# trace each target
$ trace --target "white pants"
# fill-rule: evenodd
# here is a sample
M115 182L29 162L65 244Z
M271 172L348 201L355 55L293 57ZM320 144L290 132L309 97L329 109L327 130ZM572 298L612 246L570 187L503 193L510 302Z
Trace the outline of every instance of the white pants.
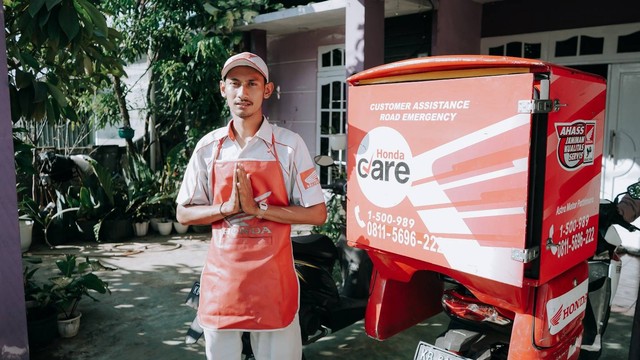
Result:
M250 333L251 345L256 360L300 360L302 357L302 346L301 333L298 316L297 314L292 323L284 329L273 331L254 331ZM217 331L204 329L206 358L208 360L241 360L242 342L241 338L243 331L233 331L227 330Z

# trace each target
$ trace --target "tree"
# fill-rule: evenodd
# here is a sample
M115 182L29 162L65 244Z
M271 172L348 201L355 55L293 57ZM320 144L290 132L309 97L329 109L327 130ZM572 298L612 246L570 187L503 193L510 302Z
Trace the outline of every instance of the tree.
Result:
M11 114L15 129L18 122L23 126L32 130L28 132L17 130L16 134L20 134L20 140L37 150L42 129L46 123L55 124L64 122L73 126L80 126L88 120L78 115L77 111L79 100L84 94L94 92L111 75L119 77L123 75L123 61L108 54L117 47L115 41L119 38L118 32L108 26L105 17L92 1L86 0L5 0L3 4L5 15L5 29L11 110ZM35 186L32 190L32 197L36 199Z
M4 1L8 65L12 120L38 121L43 120L53 123L63 120L82 121L75 112L78 96L97 87L110 75L120 76L124 74L122 60L107 54L117 46L115 42L119 37L118 32L108 26L105 17L90 0L10 0Z
M177 144L185 144L185 134L187 134L187 144L192 146L204 131L208 131L223 124L226 116L223 100L216 90L221 67L229 54L240 49L241 35L233 32L233 26L240 21L248 21L269 7L267 0L239 0L219 1L195 0L114 0L104 4L113 16L113 25L123 36L119 51L120 57L129 63L144 57L148 57L148 71L150 75L150 85L147 94L146 123L153 119L158 139L162 139L162 152L166 153ZM111 93L122 104L126 89L121 89L115 81ZM120 105L121 115L126 118L125 113L130 107ZM143 145L143 152L150 144L147 135Z
M184 159L188 150L203 133L223 124L227 115L223 100L216 90L221 67L228 55L241 49L241 35L233 32L233 26L239 22L248 22L261 11L280 6L270 6L266 0L20 0L4 0L12 121L42 126L47 123L61 123L79 125L94 122L101 128L107 125L128 126L131 107L126 100L128 90L121 80L125 77L124 65L146 56L151 80L147 96L147 107L139 110L146 115L147 122L153 119L163 155L181 144ZM36 129L30 134L31 142L37 149L40 133ZM150 146L148 133L139 149L144 153ZM131 141L128 148L135 151Z

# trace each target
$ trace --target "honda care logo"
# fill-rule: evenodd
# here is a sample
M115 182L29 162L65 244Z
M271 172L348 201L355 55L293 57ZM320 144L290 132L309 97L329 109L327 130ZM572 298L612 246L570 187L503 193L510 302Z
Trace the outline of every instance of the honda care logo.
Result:
M561 331L565 326L585 311L587 302L588 280L587 279L570 291L556 298L549 300L546 305L548 327L551 335L554 335Z
M558 139L558 146L557 150L558 160L561 166L567 170L575 170L582 166L593 164L594 160L595 133L596 125L595 121L590 121L578 120L571 123L557 123L555 126Z
M411 185L411 166L412 156L409 146L403 136L395 129L388 127L378 127L366 134L358 148L356 156L356 172L358 184L366 198L375 205L384 208L390 208L400 203L405 197Z

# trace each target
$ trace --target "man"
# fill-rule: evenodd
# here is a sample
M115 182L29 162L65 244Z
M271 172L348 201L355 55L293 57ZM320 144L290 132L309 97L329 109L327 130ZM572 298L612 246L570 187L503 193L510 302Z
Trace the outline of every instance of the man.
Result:
M177 220L185 224L212 224L212 238L201 277L200 300L198 311L198 321L204 330L207 359L241 359L241 334L246 331L251 332L251 343L256 359L299 360L302 356L301 336L297 313L299 304L299 289L293 261L290 233L291 224L321 225L327 220L324 199L314 165L304 142L296 133L271 125L262 114L262 103L272 95L275 85L269 81L268 68L262 59L254 54L246 52L230 57L223 66L219 90L230 108L231 120L227 127L214 130L199 141L187 167L177 200Z

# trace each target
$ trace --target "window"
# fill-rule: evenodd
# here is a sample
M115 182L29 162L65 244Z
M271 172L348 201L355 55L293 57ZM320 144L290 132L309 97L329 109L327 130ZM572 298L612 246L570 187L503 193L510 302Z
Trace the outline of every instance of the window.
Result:
M558 57L582 55L586 55L603 54L604 38L600 37L594 37L583 35L580 36L575 36L563 41L556 41L555 52L555 56Z
M562 65L583 65L625 62L636 62L640 53L640 23L623 24L532 33L482 38L481 43L482 54L503 55L540 59Z
M636 52L640 52L640 31L637 31L627 35L622 35L618 37L617 44L617 52L620 53Z
M318 138L318 145L317 154L328 155L334 159L336 166L329 168L323 167L319 169L320 180L322 184L330 184L332 180L346 176L346 149L341 148L340 143L346 140L346 86L344 49L343 45L319 47L318 58Z
M539 43L508 42L507 44L494 47L489 49L489 55L504 55L509 56L530 58L535 59L539 59L541 56L541 44Z

